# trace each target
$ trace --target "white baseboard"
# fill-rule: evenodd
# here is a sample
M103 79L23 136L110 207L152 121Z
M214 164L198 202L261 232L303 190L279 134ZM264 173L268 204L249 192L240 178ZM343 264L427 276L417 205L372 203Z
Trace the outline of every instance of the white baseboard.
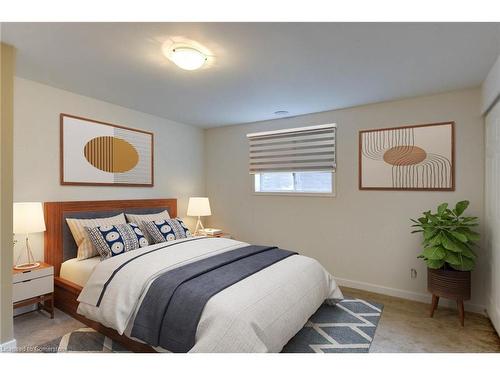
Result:
M17 346L16 340L14 339L10 340L10 341L3 343L0 344L0 352L13 352L16 350Z
M490 299L489 305L487 309L487 313L494 327L499 335L500 335L500 308L497 306L495 306L494 302Z
M431 293L421 293L398 289L374 284L341 278L334 278L340 286L343 286L367 291L401 298L426 303L431 303ZM485 306L465 302L464 305L465 310L486 315L486 310ZM442 299L444 300L440 300L440 306L449 307L456 308L456 303L450 300Z

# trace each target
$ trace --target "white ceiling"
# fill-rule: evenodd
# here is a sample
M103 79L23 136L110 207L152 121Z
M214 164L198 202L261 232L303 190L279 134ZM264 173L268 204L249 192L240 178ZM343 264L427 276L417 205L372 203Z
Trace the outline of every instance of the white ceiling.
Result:
M3 23L1 33L2 40L18 48L17 75L71 91L180 122L205 127L228 125L276 118L275 111L287 110L291 116L477 86L481 84L500 51L500 24L443 23L437 24L337 23L18 23ZM182 71L161 55L161 43L173 37L183 37L199 42L213 53L209 68L196 71Z

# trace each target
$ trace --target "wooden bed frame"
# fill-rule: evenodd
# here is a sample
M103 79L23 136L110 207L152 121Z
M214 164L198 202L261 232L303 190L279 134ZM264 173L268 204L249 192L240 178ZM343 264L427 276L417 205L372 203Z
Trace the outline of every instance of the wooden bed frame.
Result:
M115 330L104 326L77 313L78 302L77 298L83 287L60 277L60 270L63 259L63 236L64 214L68 212L109 211L121 210L125 213L128 209L153 208L167 209L171 217L177 217L177 199L141 199L139 200L122 200L88 201L50 202L44 202L44 211L46 226L46 231L44 237L44 257L46 263L53 265L54 269L54 302L56 307L71 316L122 345L133 352L156 352L151 346L140 343L120 334Z

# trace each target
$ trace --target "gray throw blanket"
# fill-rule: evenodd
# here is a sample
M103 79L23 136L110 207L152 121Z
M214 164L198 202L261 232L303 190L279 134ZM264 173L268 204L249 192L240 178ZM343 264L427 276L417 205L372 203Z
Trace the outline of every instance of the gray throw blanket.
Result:
M160 346L172 352L188 352L194 345L198 323L205 305L211 297L230 286L255 273L277 262L297 253L272 247L258 246L253 245L240 248L197 261L164 273L152 283L140 306L133 325L131 336L139 339L153 346Z

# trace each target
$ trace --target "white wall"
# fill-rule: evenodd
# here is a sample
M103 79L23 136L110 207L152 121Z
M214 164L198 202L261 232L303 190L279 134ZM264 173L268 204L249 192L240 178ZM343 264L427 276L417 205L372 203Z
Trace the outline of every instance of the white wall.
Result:
M481 92L482 96L481 107L482 113L486 113L493 105L500 96L500 55L491 69L488 74L488 75L483 83Z
M485 140L486 144L485 198L486 232L485 250L488 254L490 260L486 273L487 311L498 333L500 333L500 55L489 73L482 87L482 107L483 111L487 112L485 120L486 134Z
M14 89L14 201L54 201L87 200L157 198L178 198L178 216L185 216L188 196L204 194L205 189L205 180L203 164L204 146L203 130L192 126L178 123L154 116L16 77ZM61 186L59 182L59 116L61 112L154 132L155 140L154 168L155 172L155 186L151 188L115 187ZM43 259L43 235L32 235L34 252L38 259ZM16 245L15 261L19 252L23 250L23 240ZM187 224L193 224L190 219Z
M265 122L209 129L205 132L207 193L211 200L213 215L210 219L210 225L229 231L238 239L259 244L274 244L318 259L342 284L428 302L430 297L426 291L426 269L424 263L416 257L420 251L420 236L410 233L410 218L415 218L424 210L434 208L443 201L453 203L467 198L472 203L467 213L483 218L484 143L483 120L480 115L480 90L472 89L444 94L376 104ZM414 192L358 191L358 131L364 129L450 121L456 121L456 192ZM276 196L257 196L252 194L251 179L248 173L248 147L245 135L250 132L328 123L338 124L338 149L337 196L333 198ZM485 257L481 249L479 261L473 276L473 297L466 308L481 311L485 305L484 282ZM410 268L418 269L418 279L410 279Z
M486 225L485 232L486 236L485 249L490 260L486 272L487 300L487 307L488 313L497 331L500 332L500 103L497 103L486 116L486 171L485 204Z

